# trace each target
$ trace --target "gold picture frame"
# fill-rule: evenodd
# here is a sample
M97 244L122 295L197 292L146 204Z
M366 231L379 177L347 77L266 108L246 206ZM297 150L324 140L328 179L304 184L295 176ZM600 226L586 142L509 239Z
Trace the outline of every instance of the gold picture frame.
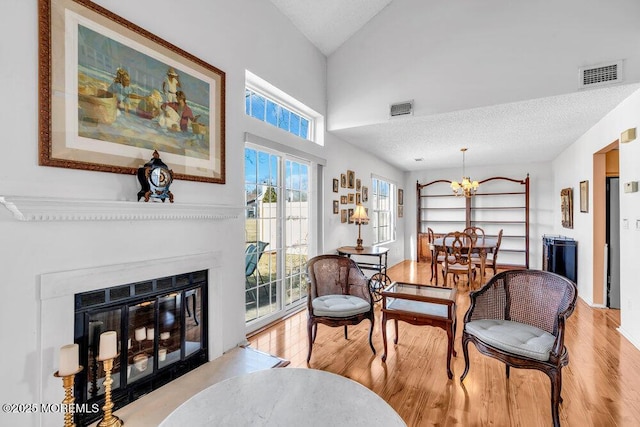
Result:
M351 170L347 170L347 188L348 188L352 189L355 188L355 172Z
M564 228L573 228L573 192L572 188L565 188L561 190L561 213L562 221L561 223Z
M102 7L88 0L39 0L39 165L127 174L133 174L158 151L176 179L225 184L225 73L219 69Z
M580 212L587 213L588 213L589 209L589 182L590 181L586 180L580 182Z

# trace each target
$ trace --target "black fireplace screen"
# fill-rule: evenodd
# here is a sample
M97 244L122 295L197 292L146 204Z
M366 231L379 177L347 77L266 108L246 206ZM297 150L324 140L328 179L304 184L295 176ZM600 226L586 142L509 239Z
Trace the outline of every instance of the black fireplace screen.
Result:
M75 379L75 398L77 403L95 403L104 404L104 372L101 362L97 361L100 333L112 330L118 334L118 352L112 372L112 399L116 409L129 403L206 362L207 358L207 270L195 272L113 287L75 295L75 342L80 346L80 362L85 368ZM76 414L78 425L85 425L98 419L98 414Z

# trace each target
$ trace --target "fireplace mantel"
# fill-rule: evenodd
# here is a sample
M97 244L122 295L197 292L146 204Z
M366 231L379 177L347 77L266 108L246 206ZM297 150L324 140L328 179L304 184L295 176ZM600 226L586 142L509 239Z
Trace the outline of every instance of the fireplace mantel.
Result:
M213 220L236 219L241 215L243 208L235 206L207 204L193 204L150 202L110 201L106 200L73 199L16 196L0 196L0 203L11 212L16 220L23 221L88 221L175 220Z

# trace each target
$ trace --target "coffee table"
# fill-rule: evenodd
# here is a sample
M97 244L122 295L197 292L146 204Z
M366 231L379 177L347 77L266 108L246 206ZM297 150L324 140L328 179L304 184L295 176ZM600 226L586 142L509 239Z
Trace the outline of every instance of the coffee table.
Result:
M401 320L414 325L424 325L442 328L447 332L448 342L447 365L447 373L450 380L453 376L451 369L451 355L457 356L454 346L454 340L456 329L456 289L431 286L429 285L394 282L382 291L382 330L384 350L381 361L386 362L387 350L386 322L392 318L395 322L395 335L394 344L398 344L398 321Z

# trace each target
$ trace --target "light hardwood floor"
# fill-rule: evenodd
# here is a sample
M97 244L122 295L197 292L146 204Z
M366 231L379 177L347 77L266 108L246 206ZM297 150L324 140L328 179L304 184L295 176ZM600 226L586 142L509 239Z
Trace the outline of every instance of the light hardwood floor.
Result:
M399 345L393 346L393 322L388 323L389 352L386 364L381 361L383 346L378 311L374 328L374 344L378 353L374 356L369 348L367 338L369 321L349 328L349 340L344 340L343 329L319 325L311 362L306 364L307 347L306 310L294 315L249 338L251 347L291 361L291 367L320 369L348 377L364 385L382 397L396 410L409 426L453 425L470 426L552 426L550 407L550 383L547 376L535 370L512 369L510 379L506 379L504 365L493 359L483 356L470 344L470 371L462 386L459 379L465 365L460 340L463 317L469 305L467 284L463 280L458 285L457 313L459 322L455 345L458 355L452 362L454 380L448 380L446 372L446 334L444 330L426 326L415 326L400 322ZM560 421L563 426L640 426L640 351L617 332L620 313L614 310L593 309L578 298L576 310L568 322L566 343L570 356L569 365L563 369L563 402L560 408ZM418 283L429 283L429 264L406 261L389 268L389 276L394 280Z

